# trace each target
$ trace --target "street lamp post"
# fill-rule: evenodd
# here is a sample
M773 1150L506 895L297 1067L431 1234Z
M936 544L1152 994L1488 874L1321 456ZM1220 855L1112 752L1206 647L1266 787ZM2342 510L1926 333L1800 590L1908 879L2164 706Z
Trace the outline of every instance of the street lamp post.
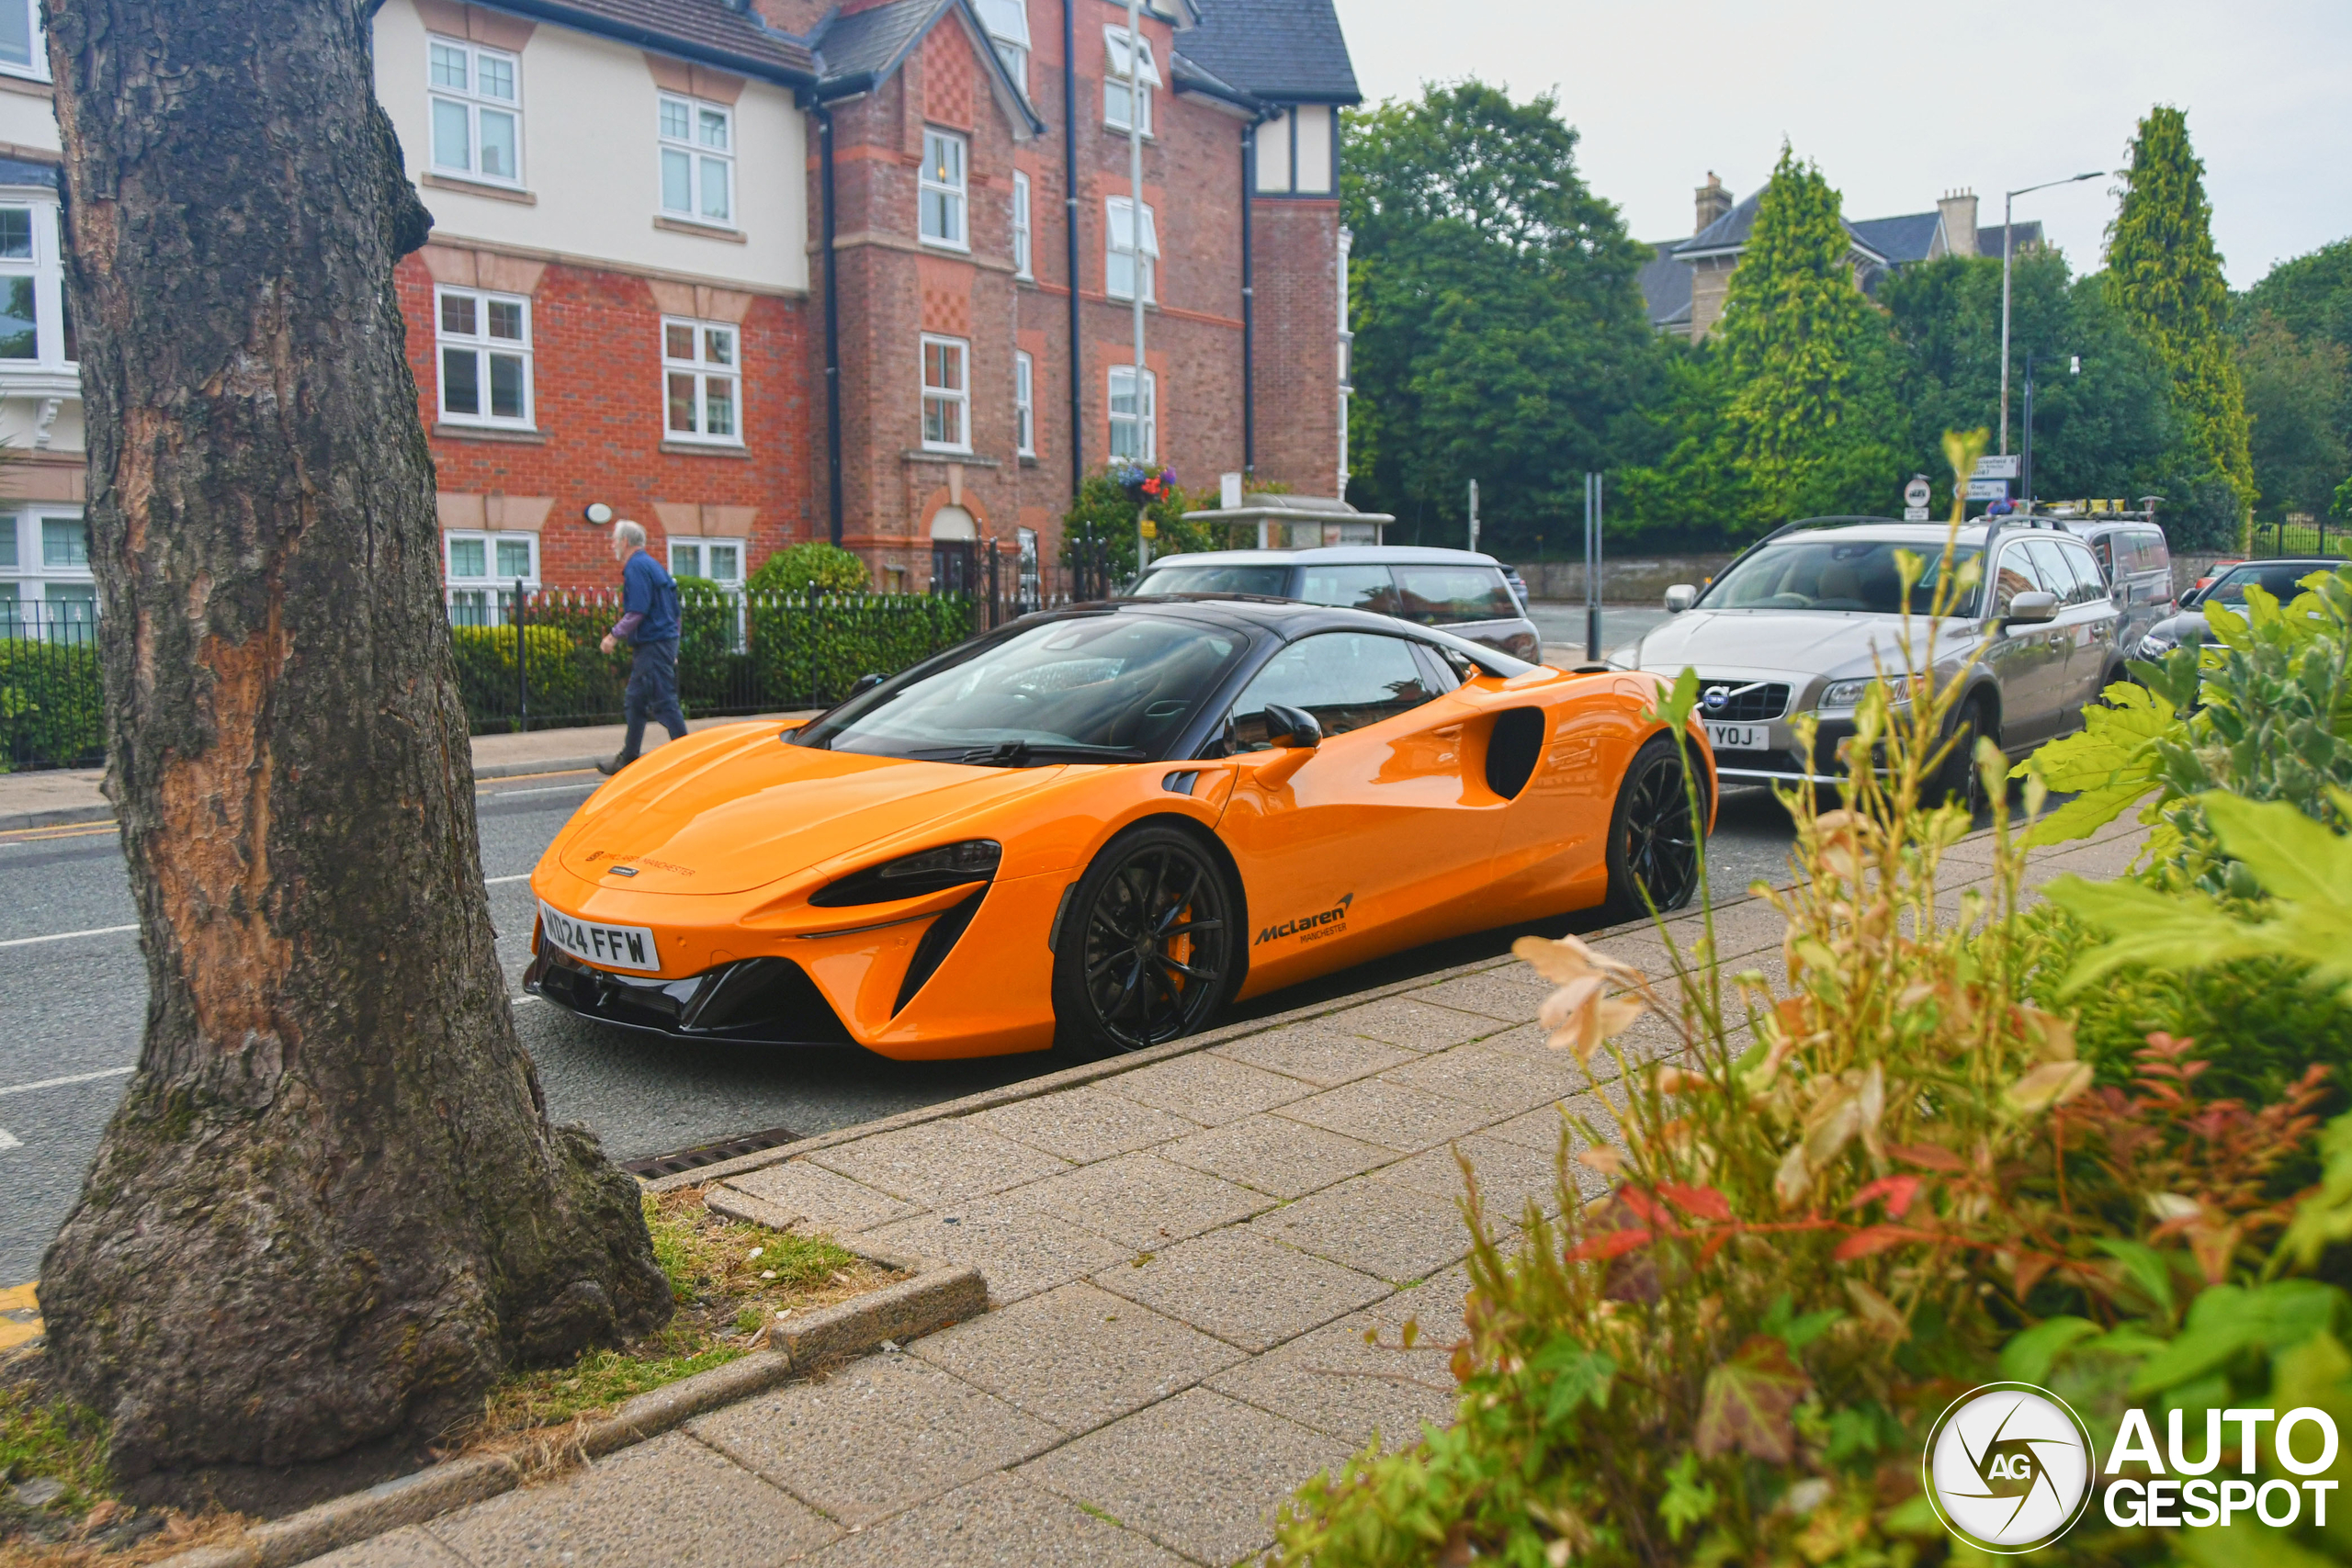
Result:
M1142 61L1144 45L1140 29L1140 0L1127 0L1128 144L1130 185L1130 238L1132 248L1133 409L1137 465L1148 466L1155 459L1148 440L1157 420L1147 423L1147 389L1145 285L1146 209L1143 201ZM1139 575L1148 563L1144 525L1146 506L1139 501L1137 513L1136 563Z
M2004 193L2001 355L1998 440L1997 451L2005 456L2007 452L2008 427L2007 423L2011 320L2012 208L2016 196L2107 176L2109 171L2093 171Z

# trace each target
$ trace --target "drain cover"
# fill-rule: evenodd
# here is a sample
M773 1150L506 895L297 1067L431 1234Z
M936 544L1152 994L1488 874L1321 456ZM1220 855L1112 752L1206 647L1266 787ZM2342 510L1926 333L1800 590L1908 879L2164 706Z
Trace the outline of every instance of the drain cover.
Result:
M620 1168L639 1178L658 1178L683 1173L743 1156L778 1147L797 1140L800 1135L787 1128L776 1127L667 1154L657 1155L622 1163Z

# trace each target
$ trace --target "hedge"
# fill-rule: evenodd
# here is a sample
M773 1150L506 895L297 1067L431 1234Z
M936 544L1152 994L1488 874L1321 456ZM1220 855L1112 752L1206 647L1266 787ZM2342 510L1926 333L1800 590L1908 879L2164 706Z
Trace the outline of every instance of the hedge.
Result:
M102 683L96 648L91 646L19 637L0 638L0 771L30 767L91 766L103 761L105 736Z

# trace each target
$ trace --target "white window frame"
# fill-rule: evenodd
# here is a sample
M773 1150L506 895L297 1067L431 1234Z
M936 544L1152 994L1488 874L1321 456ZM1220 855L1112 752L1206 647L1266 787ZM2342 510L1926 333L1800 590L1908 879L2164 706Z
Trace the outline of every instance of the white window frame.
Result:
M15 396L64 395L79 399L78 366L65 352L65 311L59 209L55 191L40 187L0 188L0 210L22 210L27 216L28 255L21 257L0 257L0 278L29 278L35 331L34 354L30 356L0 358L0 379Z
M1136 270L1140 267L1142 297L1146 302L1156 302L1156 269L1159 254L1154 209L1147 203L1142 209L1142 245L1139 258L1134 246L1134 204L1128 197L1111 197L1105 200L1105 296L1125 301L1136 298ZM1123 286L1117 274L1123 258L1126 264L1129 276ZM1122 243L1123 231L1127 240Z
M1106 423L1110 459L1150 463L1157 460L1157 396L1156 373L1145 369L1143 379L1141 452L1119 452L1116 433L1121 423L1134 424L1137 417L1134 412L1122 416L1116 411L1117 395L1123 385L1133 388L1136 367L1131 364L1108 367L1106 374Z
M0 512L0 534L16 547L13 563L0 559L0 637L23 637L37 629L44 632L60 624L81 624L84 617L73 616L62 622L43 614L40 628L28 628L20 605L54 604L48 593L53 587L74 590L70 602L92 605L87 621L95 624L95 578L86 558L81 566L48 564L44 546L45 525L51 522L81 525L87 540L87 525L85 515L76 508L34 505Z
M1016 451L1019 456L1034 457L1036 454L1035 436L1035 376L1033 356L1025 351L1016 351L1014 357L1015 377L1014 405L1016 426Z
M660 323L662 376L660 386L663 437L668 442L739 447L744 445L744 400L742 381L741 329L737 324L664 315ZM694 429L679 430L672 422L671 392L673 378L692 378ZM732 404L731 432L717 433L706 429L710 390L721 385L727 389ZM673 355L672 335L676 331L689 332L694 353L690 358ZM728 360L711 357L712 334L718 334L727 344Z
M1012 228L1015 276L1022 279L1034 279L1034 235L1031 177L1024 172L1015 171L1012 175Z
M923 244L968 253L970 249L968 214L969 155L968 139L960 133L924 126L922 156L919 170L919 210L918 237ZM951 148L954 152L952 171L934 156L934 150ZM938 232L933 231L933 213L939 216Z
M976 9L1001 61L1025 97L1030 94L1028 68L1032 44L1024 0L977 0Z
M1126 132L1131 127L1126 105L1130 89L1127 31L1124 26L1104 25L1103 122L1106 128ZM1146 138L1153 135L1153 89L1161 85L1149 38L1139 36L1136 40L1141 56L1133 88L1140 112L1139 130Z
M42 26L39 0L0 0L0 4L23 11L26 15L29 58L23 63L0 59L0 73L44 82L51 81L46 48L45 31Z
M535 429L535 393L532 359L532 301L528 297L437 285L435 294L436 406L440 422L458 425L526 430ZM491 413L491 360L494 355L520 359L523 413L518 417ZM472 350L481 407L473 412L449 411L447 367L449 353ZM520 306L521 336L519 340L491 336L488 327L491 304ZM474 301L476 330L470 334L450 333L447 326L446 301L458 297Z
M732 107L668 92L657 94L657 201L662 217L733 231L737 226L736 140ZM673 158L685 161L687 204L682 208L670 205L669 167ZM673 108L684 114L687 130L684 136L673 136L663 123L665 115ZM714 174L724 188L721 193L723 210L716 215L709 212L709 182ZM704 140L715 118L721 141L715 144Z
M724 591L739 595L743 590L747 574L748 540L733 537L673 537L667 541L668 567L673 576L692 575L718 582ZM734 571L730 577L719 578L706 570L713 549L727 549L734 551ZM691 555L692 565L684 564Z
M517 578L498 571L503 547L521 544L526 549L529 570L521 579L527 592L540 587L540 536L532 532L451 528L443 532L443 562L446 604L453 626L502 626L511 625L511 604L500 595L511 591ZM455 572L455 546L460 542L481 544L485 567L484 575L459 577ZM458 619L461 609L473 612L469 618Z
M967 453L971 451L970 343L967 340L925 333L920 335L919 377L921 387L921 444L923 450ZM953 354L957 385L933 384L930 378L933 349ZM957 427L954 441L932 435L933 405L943 412L953 409Z
M467 180L517 188L522 187L524 124L521 63L519 54L433 33L428 36L428 87L427 165L434 173ZM512 118L514 170L510 175L485 172L481 165L481 118L485 109ZM466 118L468 141L464 164L445 162L438 130L442 104L463 108ZM437 50L458 51L465 62L466 85L462 88L435 83L432 75ZM486 62L506 65L514 89L512 97L500 98L481 89L481 65Z

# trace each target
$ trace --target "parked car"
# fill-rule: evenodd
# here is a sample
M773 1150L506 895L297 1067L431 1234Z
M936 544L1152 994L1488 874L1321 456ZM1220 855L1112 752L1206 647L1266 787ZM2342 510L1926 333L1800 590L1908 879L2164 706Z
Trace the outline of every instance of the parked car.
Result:
M1833 521L1790 525L1743 554L1703 589L1677 584L1665 596L1672 619L1611 655L1611 663L1670 677L1693 667L1702 681L1702 712L1724 781L1836 783L1835 750L1854 730L1854 712L1877 671L1928 666L1966 683L1950 723L1962 733L1939 784L1946 792L1973 799L1979 787L1973 736L1991 736L2013 760L2080 726L2082 708L2124 671L2116 633L2121 616L2087 544L2047 519L1999 527L1990 603L1980 583L1939 620L1930 620L1947 531L1943 525ZM1928 558L1928 571L1911 592L1912 648L1902 643L1903 593L1894 555L1902 549ZM1983 558L1988 529L1981 522L1961 530L1955 560ZM1805 712L1818 716L1815 755L1800 750L1793 720Z
M2285 558L2237 563L2221 571L2208 587L2194 590L2181 597L2177 613L2154 624L2133 647L2137 658L2158 659L2176 646L2203 644L2209 629L2202 606L2212 602L2243 607L2248 587L2258 585L2284 604L2301 593L2300 581L2314 571L2334 570L2348 564L2343 558Z
M1237 550L1170 556L1152 564L1129 591L1136 598L1182 594L1228 593L1293 600L1327 606L1364 610L1447 630L1531 662L1541 659L1541 638L1497 559L1483 553L1424 547L1341 546L1292 550Z
M2118 645L2127 649L2136 649L2149 629L2178 611L2168 545L2161 527L2145 517L2095 515L2062 519L2066 528L2088 543L2111 588L2122 618Z
M1530 591L1524 579L1516 568L1506 565L1502 568L1505 578L1523 613L1531 602Z

